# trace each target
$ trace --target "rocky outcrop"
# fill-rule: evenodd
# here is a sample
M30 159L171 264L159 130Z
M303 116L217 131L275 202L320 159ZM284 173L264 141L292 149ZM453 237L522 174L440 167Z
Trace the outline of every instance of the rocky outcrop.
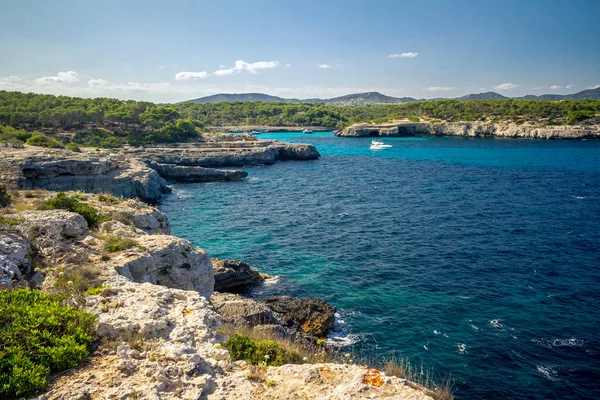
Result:
M0 148L0 169L3 181L8 187L24 189L41 189L59 191L79 190L91 193L108 193L118 196L136 198L149 202L157 202L163 194L168 192L165 180L160 177L158 173L137 160L130 159L107 152L99 152L95 153L90 150L80 153L57 149L53 150L29 146L22 148Z
M414 122L395 122L382 124L356 124L335 133L337 136L352 137L398 137L425 136L429 135L438 136L481 137L493 137L535 139L600 139L600 126L546 126L530 124L520 124L505 122L496 123L476 122L444 122L436 123Z
M219 292L238 293L252 286L258 285L264 281L260 274L242 261L214 259L211 259L215 274L215 282L214 289Z
M213 169L227 167L238 167L248 165L268 165L280 160L313 160L320 156L314 146L259 140L250 135L206 134L201 142L181 144L141 147L125 147L116 154L106 151L94 151L86 148L81 152L26 146L0 146L0 177L7 187L15 189L42 189L56 191L76 190L91 193L107 193L124 198L137 198L150 203L158 202L162 195L169 192L165 179L186 182L202 182L240 180L247 176L246 171Z
M241 170L228 170L190 166L180 166L172 164L167 164L153 163L148 164L161 175L164 179L181 182L189 182L187 183L198 182L230 181L239 180L247 177L248 173Z
M380 399L409 400L433 400L422 391L414 388L416 385L404 379L389 376L378 370L356 365L342 364L306 364L298 365L290 364L279 367L269 367L265 369L263 382L269 382L269 385L247 379L248 371L242 367L238 367L226 375L219 375L216 381L216 388L209 399L246 400L273 400L278 399L321 400Z
M214 273L212 265L205 251L198 248L194 249L189 241L172 236L164 235L143 235L135 238L140 247L132 251L126 251L111 259L110 263L118 273L135 282L142 283L146 282L171 288L196 291L207 298L212 294L214 286Z
M337 309L331 306L322 300L313 298L302 298L286 296L274 296L263 299L262 302L269 307L276 313L283 316L287 320L292 320L292 323L298 323L304 332L318 337L322 337L326 336L328 331L332 329L334 324L334 315ZM290 322L284 321L285 325L290 325Z
M287 296L280 296L263 299L254 299L235 294L214 292L211 301L225 322L234 326L258 329L269 332L275 336L284 337L293 340L302 340L314 344L318 338L325 337L333 327L334 316L336 309L322 300L311 298L294 298Z
M38 398L46 400L115 398L120 399L132 398L145 399L196 399L203 398L214 389L215 375L229 364L228 352L217 345L216 330L219 324L219 316L211 310L206 300L198 292L173 289L147 283L143 284L134 283L121 276L113 276L103 284L109 287L96 296L88 296L85 308L98 316L97 332L101 342L115 343L116 351L97 352L84 367L67 372L53 382L48 392Z
M33 258L33 252L28 240L21 235L14 232L0 230L0 289L6 289L26 287L28 286L27 278L33 274L32 260Z

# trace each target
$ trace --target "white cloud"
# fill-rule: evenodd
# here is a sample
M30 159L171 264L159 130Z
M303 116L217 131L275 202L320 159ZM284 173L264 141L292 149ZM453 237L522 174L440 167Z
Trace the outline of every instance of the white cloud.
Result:
M560 85L551 85L550 88L551 89L555 90L556 89L560 89L563 87Z
M102 79L91 79L88 81L88 85L92 88L97 88L106 87L110 85L110 82L106 80Z
M487 89L484 87L480 87L479 89L480 91L484 91Z
M432 86L434 87L430 87L426 90L434 92L437 91L447 91L455 89L452 87Z
M66 71L68 72L61 71L55 76L50 76L38 78L36 79L36 83L41 84L67 83L71 83L76 82L79 80L77 72L73 71Z
M569 84L564 87L568 89L573 87L575 85Z
M191 80L203 79L207 77L208 75L209 74L205 71L195 72L191 72L183 71L176 74L175 77L176 80L188 80L193 79Z
M336 67L340 68L343 67L343 64L339 63L335 65L337 66Z
M591 86L587 89L596 89L600 88L600 84L595 85Z
M322 69L327 69L331 68L331 66L327 64L321 64L316 67Z
M265 69L269 69L274 68L278 66L278 61L261 61L253 63L248 63L242 60L237 60L234 67L230 68L224 68L221 65L220 69L214 72L215 75L220 76L232 75L234 73L238 73L243 71L247 71L255 75L259 70Z
M418 53L414 52L405 52L401 53L398 53L389 55L389 58L416 58L418 55Z
M502 83L504 84L497 85L495 88L495 89L500 90L507 90L514 89L519 87L519 85L512 83Z
M291 64L285 64L285 67L291 67Z
M539 87L533 87L534 90L541 90L545 87L541 86L537 86Z

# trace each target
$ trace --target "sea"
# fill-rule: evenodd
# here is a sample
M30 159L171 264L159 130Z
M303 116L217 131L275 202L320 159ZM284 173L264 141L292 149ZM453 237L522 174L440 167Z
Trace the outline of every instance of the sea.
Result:
M443 137L387 138L382 140L394 147L384 150L369 150L371 138L341 138L329 133L264 133L260 138L314 144L323 157L314 161L292 161L246 168L249 174L243 181L200 184L176 184L160 206L170 219L174 233L207 250L211 257L243 260L263 273L277 277L251 294L258 297L281 294L318 297L337 307L337 329L328 342L378 357L394 353L442 378L451 379L456 399L600 399L600 141L556 141Z

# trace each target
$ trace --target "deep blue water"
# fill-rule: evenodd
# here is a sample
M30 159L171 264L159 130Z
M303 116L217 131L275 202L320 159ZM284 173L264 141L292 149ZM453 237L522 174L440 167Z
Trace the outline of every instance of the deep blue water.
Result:
M185 237L208 251L211 256L242 259L265 273L285 277L261 292L321 297L337 307L350 332L346 339L359 340L354 346L381 354L395 349L413 362L454 378L458 399L571 399L600 398L600 141L538 141L444 138L385 139L394 149L375 152L368 149L369 139L337 138L329 134L262 134L261 137L316 144L323 158L308 162L283 162L275 165L248 168L249 177L242 182L178 185L162 206L172 222L174 235Z

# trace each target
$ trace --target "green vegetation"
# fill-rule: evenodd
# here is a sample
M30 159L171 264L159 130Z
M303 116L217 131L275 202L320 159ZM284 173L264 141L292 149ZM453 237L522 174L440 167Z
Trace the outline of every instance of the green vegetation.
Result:
M94 316L69 306L62 306L57 298L34 290L24 289L0 291L0 354L0 398L11 399L32 395L46 387L49 374L59 372L77 366L89 357L93 334Z
M141 145L182 142L202 140L201 132L208 127L216 127L224 125L321 126L341 128L357 122L385 122L390 120L407 118L415 122L424 117L442 121L521 121L548 124L589 124L600 123L600 100L548 101L524 100L476 100L470 101L448 100L422 101L400 104L380 104L353 106L337 106L318 103L283 103L241 102L196 104L188 102L170 105L102 98L89 99L15 92L0 91L0 142L25 143L49 147L63 147L71 142L78 146L101 148L116 148L126 144ZM66 135L54 136L58 132L68 132Z
M101 287L101 283L98 270L88 265L77 265L77 267L67 270L63 269L59 270L60 274L54 283L52 293L58 296L73 298L77 300L83 296L88 294L88 291Z
M301 362L301 358L298 354L287 349L273 340L265 340L257 341L247 336L236 333L223 342L223 346L229 350L232 360L244 360L256 365L279 366L288 363L297 363Z
M117 235L110 235L105 238L105 243L103 249L106 252L117 252L126 250L134 247L143 248L138 242L133 239L129 238L123 238Z
M80 152L82 151L80 147L77 144L73 143L69 143L64 147L68 150L75 152Z
M0 226L7 226L11 227L14 226L21 225L25 220L21 218L17 218L9 217L2 216L1 218L0 216Z
M36 146L51 148L64 148L64 145L56 139L48 136L40 132L35 131L30 138L25 141L25 144Z
M10 205L12 200L4 185L3 186L0 182L0 207L6 207Z
M62 209L82 215L87 222L90 228L96 228L101 223L110 220L110 217L101 216L96 209L72 197L67 196L65 193L58 193L54 199L47 200L41 204L41 209L47 210L58 209Z

